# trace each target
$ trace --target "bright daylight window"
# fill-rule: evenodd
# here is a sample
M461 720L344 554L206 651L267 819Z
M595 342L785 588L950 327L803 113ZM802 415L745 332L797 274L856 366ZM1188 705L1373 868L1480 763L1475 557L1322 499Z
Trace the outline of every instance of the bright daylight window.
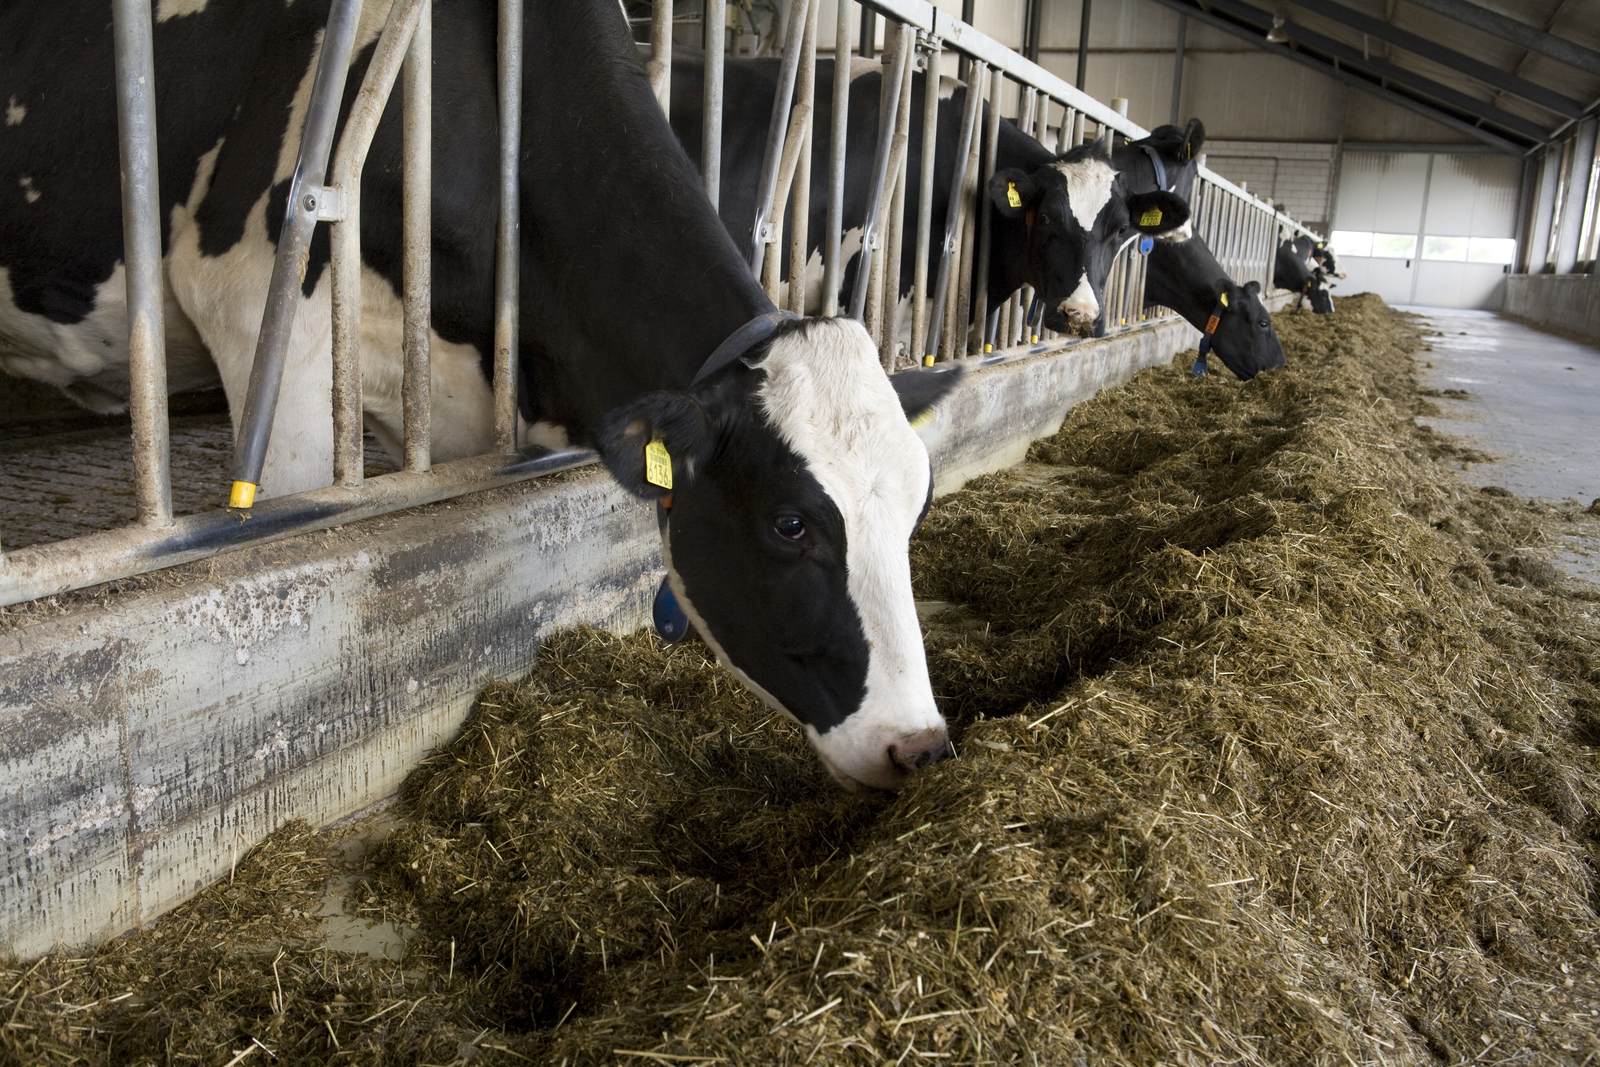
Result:
M1372 252L1373 233L1368 232L1335 230L1331 233L1330 242L1335 253L1341 256L1370 256Z
M1506 264L1514 262L1516 250L1516 241L1511 238L1494 238L1474 237L1469 239L1467 261L1475 263Z
M1380 258L1414 258L1416 249L1416 236L1411 234L1374 233L1372 256Z
M1429 235L1424 238L1422 259L1436 261L1463 261L1467 258L1468 238L1462 237Z

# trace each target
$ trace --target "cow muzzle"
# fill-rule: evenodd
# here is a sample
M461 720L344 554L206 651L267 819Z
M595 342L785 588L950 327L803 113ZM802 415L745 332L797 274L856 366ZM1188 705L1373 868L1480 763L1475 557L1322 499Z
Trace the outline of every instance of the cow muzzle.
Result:
M848 791L853 792L866 788L893 792L903 788L914 774L955 754L943 722L923 730L896 735L880 748L859 754L829 751L830 745L817 745L817 752L832 776Z

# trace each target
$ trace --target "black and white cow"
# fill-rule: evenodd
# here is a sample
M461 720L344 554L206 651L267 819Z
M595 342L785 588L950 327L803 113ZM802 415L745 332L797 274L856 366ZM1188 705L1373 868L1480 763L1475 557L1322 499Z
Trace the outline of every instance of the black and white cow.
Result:
M1130 142L1117 135L1111 160L1131 192L1171 191L1188 203L1198 173L1200 153L1205 141L1204 123L1193 117L1186 126L1165 125L1155 128L1145 138ZM1162 241L1185 241L1193 234L1191 217L1182 226L1159 236Z
M1318 314L1333 313L1334 307L1330 291L1329 273L1313 256L1317 242L1308 237L1301 236L1296 238L1283 240L1278 247L1274 262L1274 286L1297 293L1296 308L1309 297L1312 310ZM1331 250L1326 250L1331 261Z
M931 692L910 582L907 541L932 495L928 454L906 419L947 390L951 376L930 372L885 378L864 328L848 319L780 323L706 199L656 102L614 0L530 0L526 6L520 261L522 409L530 440L595 445L625 488L659 502L664 559L680 604L725 666L769 703L799 720L828 769L844 785L898 788L915 769L949 754L946 727ZM176 330L187 321L215 358L235 412L242 397L327 3L261 4L248 0L162 0L155 32L164 240ZM0 130L0 172L11 191L0 204L0 342L13 368L121 396L122 334L117 160L109 24L99 0L29 0L0 12L0 96L12 117ZM485 361L492 351L494 229L496 216L495 5L487 0L434 2L433 342L436 457L487 450L493 421ZM363 179L364 401L368 420L399 438L400 128L397 103L380 124ZM277 493L329 482L328 244L314 241L264 488ZM387 3L364 12L349 94L358 86ZM102 360L85 374L71 362L86 348ZM646 470L647 447L671 471ZM696 378L716 350L730 357Z
M1259 300L1260 284L1253 280L1240 287L1228 277L1201 237L1195 236L1183 241L1156 241L1149 254L1145 292L1146 306L1158 304L1171 308L1205 334L1214 315L1218 323L1211 330L1210 348L1239 379L1248 380L1260 372L1284 367L1286 359L1269 314ZM1196 373L1204 372L1205 354L1195 363Z
M1129 193L1108 157L1087 146L1058 156L1003 119L999 131L996 172L987 192L994 204L988 294L991 308L1024 285L1032 285L1044 302L1044 326L1061 332L1104 333L1102 306L1106 278L1114 255L1131 235L1165 233L1186 224L1189 209L1182 197L1167 191ZM756 213L755 192L775 92L777 60L730 60L726 62L720 213L731 234L747 242ZM869 196L870 170L877 137L883 68L878 62L857 60L851 65L844 208L844 255L857 255ZM822 237L825 225L834 61L820 58L817 64L813 140L808 279L820 283ZM673 56L672 125L691 158L698 163L702 136L703 52L679 48ZM932 215L937 233L942 233L966 88L947 78L941 82ZM914 81L907 155L906 218L916 219L919 192L925 76ZM902 243L901 298L910 292L915 258L915 235L907 234ZM930 241L930 276L937 263L939 240ZM842 281L846 293L859 256Z

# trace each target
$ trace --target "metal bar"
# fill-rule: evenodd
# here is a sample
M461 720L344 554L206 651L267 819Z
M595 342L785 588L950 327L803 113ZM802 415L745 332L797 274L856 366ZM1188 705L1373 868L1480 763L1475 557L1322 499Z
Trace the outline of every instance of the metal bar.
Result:
M932 204L936 158L939 99L939 63L941 49L936 38L928 44L924 77L924 106L917 206L916 241L913 264L911 354L921 358L932 349L923 344L928 335L928 260L931 248Z
M862 270L858 271L850 312L851 318L864 319L869 271L866 269L883 204L899 98L898 86L906 71L911 35L904 32L897 43L886 84L894 90L888 98L888 103L880 117L880 125L867 210L864 220Z
M769 228L774 235L772 243L777 244L781 239L785 206L795 174L801 149L804 144L810 123L811 109L805 105L796 105L792 113L784 142L784 149L780 162L777 184L773 192L773 199L768 208ZM763 259L761 274L762 283L769 300L778 303L782 258L780 250Z
M1416 5L1446 16L1501 39L1510 41L1524 48L1544 54L1591 74L1600 74L1600 53L1463 0L1412 0Z
M994 331L998 326L998 318L994 318L993 329L987 325L993 317L988 302L993 206L987 193L988 185L997 168L998 133L1000 118L998 105L1001 76L998 70L992 74L989 106L987 110L982 153L983 167L979 184L978 211L981 223L976 246L972 298L975 322L986 324L985 351L992 349ZM981 75L970 80L968 87L969 98L975 93L981 103L983 95L982 88L986 67L977 67Z
M858 51L861 58L874 58L876 54L877 22L877 14L863 7L860 22L860 39Z
M234 453L230 506L250 508L262 475L301 284L300 266L308 252L332 143L362 0L336 0L330 12L303 127L295 172L291 180L286 207Z
M268 543L474 492L519 482L596 462L593 452L532 450L513 456L489 455L439 464L428 472L399 472L356 486L337 485L260 502L247 514L221 509L178 517L168 528L127 527L12 551L0 571L0 604L9 605L185 563L250 545Z
M1078 42L1077 65L1075 86L1080 92L1085 89L1088 53L1088 43L1091 19L1092 0L1081 0L1081 8L1080 31Z
M885 262L885 284L884 337L881 354L886 371L893 374L895 349L899 331L900 286L904 232L904 223L909 156L909 133L915 70L913 62L909 62L901 82L900 101L897 112L894 157L892 172L895 176L895 188L890 202ZM914 56L916 31L903 26L901 32L909 38Z
M402 268L404 357L403 400L405 470L422 472L431 468L431 149L432 17L431 0L427 0L410 45L403 69L403 264Z
M652 6L650 42L651 46L651 58L646 66L653 91L664 114L670 116L672 45L673 0L653 0Z
M1188 21L1187 15L1181 13L1179 17L1174 56L1173 80L1169 121L1172 125L1180 125L1180 110L1187 27Z
M927 341L919 350L925 364L937 353L952 269L952 261L962 220L962 194L966 184L971 142L982 97L981 91L976 91L987 77L987 66L979 60L973 64L971 78L965 95L960 132L955 143L956 152L955 171L952 177L940 261L930 307L933 311L933 321ZM931 173L924 176L924 188L931 190ZM925 160L933 153L924 151ZM979 252L979 261L983 261L983 252ZM982 249L987 250L986 239Z
M789 266L790 299L789 310L804 316L806 310L812 157L815 120L816 47L817 27L821 3L812 3L809 7L802 47L801 63L798 78L798 107L806 109L807 117L794 171Z
M1071 133L1072 127L1076 120L1076 111L1069 107L1064 110L1058 130L1056 149L1057 155L1064 154L1071 146Z
M801 49L792 47L793 43L802 39L809 7L820 0L793 0L785 39L791 45L786 47L781 61L777 86L769 119L768 136L757 187L757 211L750 240L749 262L753 274L760 278L767 247L767 225L778 180L785 133L789 125L791 104L799 65Z
M1330 0L1296 0L1298 6L1343 24L1359 32L1389 43L1439 64L1450 70L1503 90L1566 118L1579 118L1584 110L1582 103L1477 59L1400 28L1391 23Z
M134 479L139 523L159 529L172 524L164 319L164 305L151 0L116 0L112 10L122 184L122 196Z
M498 0L497 74L500 109L499 140L499 213L496 237L494 394L496 450L507 455L517 449L519 318L520 177L519 172L523 52L523 0Z
M333 184L344 191L345 217L332 227L331 240L334 479L341 485L359 484L363 477L363 422L360 341L361 326L360 185L366 156L427 0L396 0L350 111L331 167Z
M967 347L970 304L974 274L977 182L979 147L974 139L968 154L967 173L961 196L963 214L959 250L954 261L955 277L958 281L951 302L951 316L947 338L942 346L951 358L964 354Z
M846 157L846 142L851 58L849 29L851 4L846 0L837 0L830 136L829 172L825 228L823 236L824 263L822 316L833 317L839 314L839 292L842 282L842 259L843 203Z
M725 58L726 0L705 0L704 44L705 50L705 69L703 86L702 117L703 124L701 156L704 188L714 210L719 206Z

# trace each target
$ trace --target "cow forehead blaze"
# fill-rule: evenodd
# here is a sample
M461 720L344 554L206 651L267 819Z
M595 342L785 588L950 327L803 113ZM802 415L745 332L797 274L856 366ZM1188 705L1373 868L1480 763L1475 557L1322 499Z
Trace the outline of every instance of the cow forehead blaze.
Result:
M861 324L848 318L813 321L805 330L775 340L760 367L766 374L757 394L768 422L787 446L806 461L807 467L838 507L853 537L863 525L885 519L897 527L907 511L911 522L919 512L927 489L928 461L925 447L905 418L897 395L882 371L872 341Z
M1090 230L1110 199L1116 175L1115 170L1102 159L1092 157L1070 162L1058 161L1050 165L1065 178L1069 205L1076 220L1086 230Z

